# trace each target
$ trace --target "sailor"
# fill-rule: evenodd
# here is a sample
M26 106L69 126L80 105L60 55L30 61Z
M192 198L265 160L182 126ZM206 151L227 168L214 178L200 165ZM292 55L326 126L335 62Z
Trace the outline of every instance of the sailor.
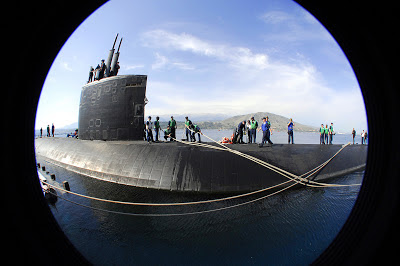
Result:
M251 143L252 142L251 133L251 127L250 120L247 120L246 126L247 134L247 143Z
M116 76L118 73L118 71L120 68L119 62L117 62L115 66L115 67L114 71L113 76Z
M170 141L171 141L173 140L171 136L172 135L172 131L169 125L168 125L166 130L164 132L164 138L166 142L168 139L168 137L170 137Z
M366 132L365 130L364 139L364 143L367 144L368 136L367 130Z
M352 132L353 138L353 146L355 144L355 140L356 132L354 128L353 128Z
M251 117L250 126L251 138L253 143L256 143L256 131L258 126L258 122L253 118L255 117Z
M104 73L106 68L106 66L104 62L106 60L102 59L101 61L100 70L99 76L99 80L103 78L104 77Z
M151 120L151 116L149 116L147 121L146 122L147 139L148 143L153 142L154 142L153 137L152 130L153 126L153 122Z
M157 143L159 139L158 139L160 127L159 119L159 115L158 117L157 115L156 120L154 123L155 139L155 140Z
M321 126L319 130L320 136L320 144L325 144L324 140L325 130L323 124L321 124Z
M42 136L43 130L41 126L40 131L40 138L42 138Z
M288 144L290 144L290 140L291 141L293 145L293 130L294 124L292 120L292 118L290 118L290 120L288 124L287 123L288 127Z
M54 128L54 123L52 123L52 137L54 137L55 127Z
M174 139L176 139L176 132L177 124L172 115L171 118L169 122L168 123L169 128L170 126L171 133L171 137Z
M238 125L237 129L238 133L238 138L237 142L238 144L242 144L244 143L243 138L243 132L245 129L245 125L246 121L245 120L241 121Z
M269 118L270 117L266 116L266 121L268 124L269 130L269 134L272 135L272 129L271 124L269 120ZM266 143L266 141L263 142Z
M97 80L99 80L100 70L101 69L99 64L98 64L95 69L94 72L94 78L95 82Z
M186 116L185 119L186 120L185 123L185 129L186 137L186 141L189 141L189 137L191 141L192 137L191 137L192 135L190 130L192 126L192 124L191 120L188 119L188 116Z
M363 146L364 142L365 134L364 129L361 134L361 143Z
M325 139L325 143L328 144L329 142L328 143L329 135L329 129L327 123L325 129L325 135L324 133Z
M268 143L267 142L271 145L273 144L271 140L270 141L271 128L269 120L268 122L268 117L264 117L263 120L263 122L260 128L258 128L258 131L261 130L263 131L263 135L261 143L260 142L259 147L263 147L264 143Z
M48 124L47 127L47 137L50 137L50 128Z
M192 131L192 138L195 143L196 139L195 136L196 132L198 135L198 137L199 141L197 142L201 142L201 138L200 135L204 134L201 131L200 127L198 125L194 124L193 123L191 127Z
M93 81L93 77L94 71L93 67L91 65L90 69L88 83L89 83Z
M334 133L333 123L331 123L331 125L329 127L329 144L332 144L333 137Z

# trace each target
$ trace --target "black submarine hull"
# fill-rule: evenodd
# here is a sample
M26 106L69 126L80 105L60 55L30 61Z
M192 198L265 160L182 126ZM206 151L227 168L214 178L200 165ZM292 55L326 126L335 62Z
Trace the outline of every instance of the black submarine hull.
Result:
M80 140L68 138L39 138L35 140L36 154L52 163L72 171L104 181L145 188L175 191L214 193L232 193L252 191L273 186L288 181L286 177L231 152L212 149L205 147L197 147L177 142L165 142L149 144L143 141L116 141ZM301 175L322 164L334 155L343 146L337 145L297 144L293 145L281 144L275 144L269 147L260 148L256 145L247 145L231 144L230 148L255 157L291 173ZM312 179L318 181L347 174L365 168L367 156L367 145L348 145Z

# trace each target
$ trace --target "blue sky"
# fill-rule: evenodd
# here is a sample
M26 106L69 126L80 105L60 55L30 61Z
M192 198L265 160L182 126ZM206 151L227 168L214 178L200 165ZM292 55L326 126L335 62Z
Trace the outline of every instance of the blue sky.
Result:
M322 123L333 123L338 131L350 132L354 126L358 132L367 127L364 103L356 78L347 59L334 39L314 17L293 1L240 1L236 0L168 1L116 1L106 3L85 20L69 38L54 61L44 84L37 111L36 128L45 127L53 122L58 128L78 121L80 89L86 83L90 66L96 66L102 59L106 59L116 34L123 38L119 59L121 67L119 74L148 74L146 115L192 114L197 113L221 113L233 115L265 111L290 117L301 123L318 126Z

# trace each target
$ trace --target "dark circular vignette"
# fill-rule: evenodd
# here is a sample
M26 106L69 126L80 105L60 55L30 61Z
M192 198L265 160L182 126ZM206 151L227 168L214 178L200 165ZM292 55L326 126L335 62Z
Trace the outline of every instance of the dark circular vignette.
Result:
M400 143L396 142L395 133L400 132L399 124L396 120L396 105L395 68L396 44L395 40L396 26L394 2L385 1L375 2L341 1L297 0L297 2L317 18L333 36L343 50L354 70L364 97L367 113L370 141L364 181L358 197L350 216L337 236L331 244L314 263L319 264L371 264L385 259L394 259L396 255L395 244L399 236L398 225L400 221L396 215L399 211L399 183ZM5 75L11 85L4 88L7 92L5 136L7 164L6 189L7 221L12 234L7 238L8 249L17 255L13 257L14 262L33 262L45 265L52 264L88 264L86 260L73 246L65 236L52 215L50 209L41 195L41 190L37 178L34 145L34 130L36 110L41 90L48 71L58 52L79 24L105 2L103 1L91 1L63 2L51 2L25 3L21 5L12 4L13 25L9 25L11 34L6 34L11 52L5 63L6 68ZM11 79L7 77L11 71Z

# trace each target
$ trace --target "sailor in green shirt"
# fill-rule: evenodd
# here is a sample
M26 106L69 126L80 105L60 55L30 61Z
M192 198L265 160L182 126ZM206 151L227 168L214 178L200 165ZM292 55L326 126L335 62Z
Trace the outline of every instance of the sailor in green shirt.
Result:
M156 142L158 141L159 131L160 129L159 118L157 115L156 120L154 123L155 136L155 140Z
M325 129L325 135L324 133L325 139L325 144L326 144L330 143L328 142L329 134L329 129L327 123Z
M176 139L176 130L177 126L176 122L173 117L174 116L171 116L171 120L168 123L169 128L170 126L171 133L171 137L174 139Z
M329 144L332 144L333 138L334 133L335 135L334 131L333 124L332 122L329 128Z
M192 135L190 130L192 126L192 124L191 119L190 121L186 115L185 120L186 118L185 124L186 140L187 141L189 141L189 137L191 142L192 139Z
M324 141L325 130L323 124L321 124L321 126L319 130L320 136L320 144L325 144Z
M167 142L168 138L169 137L170 137L170 141L174 140L171 138L172 132L172 131L169 125L168 125L166 130L164 132L164 137Z
M250 132L251 138L249 135L250 141L250 143L256 143L256 131L258 126L258 122L253 118L255 117L251 117L250 124Z
M201 142L201 138L200 135L204 134L201 131L200 127L198 125L192 124L192 131L193 131L191 139L195 142L196 140L195 134L197 133L198 135L198 137L199 141L197 142Z

